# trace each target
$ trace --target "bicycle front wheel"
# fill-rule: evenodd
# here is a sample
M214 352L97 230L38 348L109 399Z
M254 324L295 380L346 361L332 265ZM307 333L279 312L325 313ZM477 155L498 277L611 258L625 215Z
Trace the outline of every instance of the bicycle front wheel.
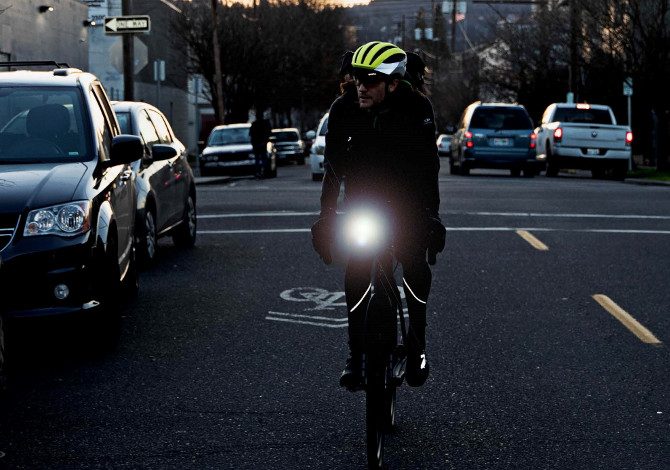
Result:
M388 421L389 414L386 405L387 401L386 396L386 389L383 375L379 373L379 376L369 379L366 391L366 431L368 466L370 470L383 468L384 454L385 428Z

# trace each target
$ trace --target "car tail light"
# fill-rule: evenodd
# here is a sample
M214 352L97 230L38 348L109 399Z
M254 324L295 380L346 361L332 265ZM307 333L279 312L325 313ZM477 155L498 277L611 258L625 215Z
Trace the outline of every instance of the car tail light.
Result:
M562 128L559 127L555 129L553 136L554 138L554 142L558 142L557 143L562 141L563 133L563 132Z
M468 131L466 131L464 135L466 139L465 143L467 148L473 148L474 146L473 136L472 132Z
M628 131L627 130L625 139L626 145L631 145L633 141L633 133L632 131Z
M536 147L536 143L537 137L536 133L531 133L529 137L530 137L529 148L531 149L535 149Z

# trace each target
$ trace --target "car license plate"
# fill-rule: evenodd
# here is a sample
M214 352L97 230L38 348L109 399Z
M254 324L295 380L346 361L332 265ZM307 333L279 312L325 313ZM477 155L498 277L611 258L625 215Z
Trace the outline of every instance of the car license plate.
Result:
M600 153L599 149L594 149L590 148L588 149L587 150L587 155L599 155Z
M496 146L509 146L510 144L510 139L506 138L494 138L493 141L493 145Z

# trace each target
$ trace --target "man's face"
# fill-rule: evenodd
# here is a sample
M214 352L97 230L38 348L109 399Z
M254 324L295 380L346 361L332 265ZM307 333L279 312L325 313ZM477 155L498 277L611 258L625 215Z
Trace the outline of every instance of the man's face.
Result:
M356 83L359 101L359 106L363 109L368 109L378 105L383 102L386 97L386 94L394 91L398 83L397 79L392 80L391 82L387 83L385 79L367 80L356 79Z
M364 109L368 109L378 105L386 98L386 84L385 80L367 81L363 81L357 80L356 82L360 108Z

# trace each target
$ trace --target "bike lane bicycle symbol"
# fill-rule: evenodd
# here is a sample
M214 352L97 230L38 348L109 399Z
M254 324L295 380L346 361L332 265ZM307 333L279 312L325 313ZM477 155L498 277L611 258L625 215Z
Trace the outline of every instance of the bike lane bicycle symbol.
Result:
M346 316L346 308L345 293L340 291L331 292L329 290L317 287L296 287L284 291L280 293L280 298L289 302L308 304L301 314L273 311L269 311L265 319L271 321L290 323L330 328L346 328L348 325L348 320ZM335 316L337 310L340 310L339 316ZM401 289L401 296L404 297L403 293Z

